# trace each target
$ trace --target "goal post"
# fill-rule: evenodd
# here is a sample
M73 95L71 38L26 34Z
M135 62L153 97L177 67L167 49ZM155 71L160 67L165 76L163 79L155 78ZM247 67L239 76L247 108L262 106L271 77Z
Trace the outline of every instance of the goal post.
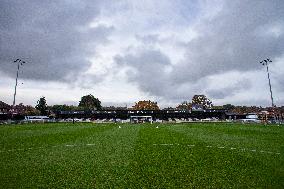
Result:
M152 116L130 116L130 123L141 123L150 122L152 125L153 121Z

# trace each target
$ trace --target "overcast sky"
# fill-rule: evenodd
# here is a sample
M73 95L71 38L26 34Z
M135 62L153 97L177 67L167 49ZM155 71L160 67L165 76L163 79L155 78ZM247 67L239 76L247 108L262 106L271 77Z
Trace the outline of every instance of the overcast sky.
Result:
M174 106L183 101L191 101L193 94L204 94L212 100L215 105L231 103L237 105L258 105L267 106L271 105L266 69L259 62L264 59L269 58L273 61L270 65L272 87L276 105L284 106L284 0L278 0L152 0L43 0L0 0L0 100L12 105L17 65L12 62L18 57L28 63L20 68L16 103L21 103L35 105L37 100L42 96L46 97L48 104L72 104L77 105L82 95L92 94L100 99L104 105L133 105L136 100L156 100L161 107Z

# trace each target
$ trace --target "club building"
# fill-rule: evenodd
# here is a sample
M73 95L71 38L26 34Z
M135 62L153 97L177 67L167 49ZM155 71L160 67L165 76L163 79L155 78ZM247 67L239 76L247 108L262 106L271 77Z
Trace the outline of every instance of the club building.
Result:
M209 118L226 119L226 111L222 109L207 109L205 110L106 110L86 112L87 111L60 111L56 113L56 117L60 119L74 118L81 118L104 119L122 119L122 120L134 118L134 117L139 118L150 116L153 120L157 120L180 119L204 119Z

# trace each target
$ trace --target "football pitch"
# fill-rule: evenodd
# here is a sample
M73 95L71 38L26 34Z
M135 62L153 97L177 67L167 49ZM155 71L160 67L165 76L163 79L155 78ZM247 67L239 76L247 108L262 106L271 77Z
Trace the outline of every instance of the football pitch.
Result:
M163 124L115 124L71 123L50 123L44 124L9 125L0 126L0 188L284 188L284 126L268 126L253 124L209 123Z

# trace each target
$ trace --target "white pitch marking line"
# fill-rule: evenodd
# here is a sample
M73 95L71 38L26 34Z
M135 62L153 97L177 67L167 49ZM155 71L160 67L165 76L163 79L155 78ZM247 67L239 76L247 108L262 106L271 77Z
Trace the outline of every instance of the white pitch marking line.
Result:
M220 146L222 147L217 147L220 149L224 149L226 147Z
M250 151L255 152L257 151L254 149Z
M190 147L195 147L195 145L186 145Z
M211 148L213 146L206 146L207 148Z
M232 147L229 149L234 150L237 148Z
M159 144L162 145L174 145L172 144Z
M96 144L94 144L85 144L88 146L92 146Z

